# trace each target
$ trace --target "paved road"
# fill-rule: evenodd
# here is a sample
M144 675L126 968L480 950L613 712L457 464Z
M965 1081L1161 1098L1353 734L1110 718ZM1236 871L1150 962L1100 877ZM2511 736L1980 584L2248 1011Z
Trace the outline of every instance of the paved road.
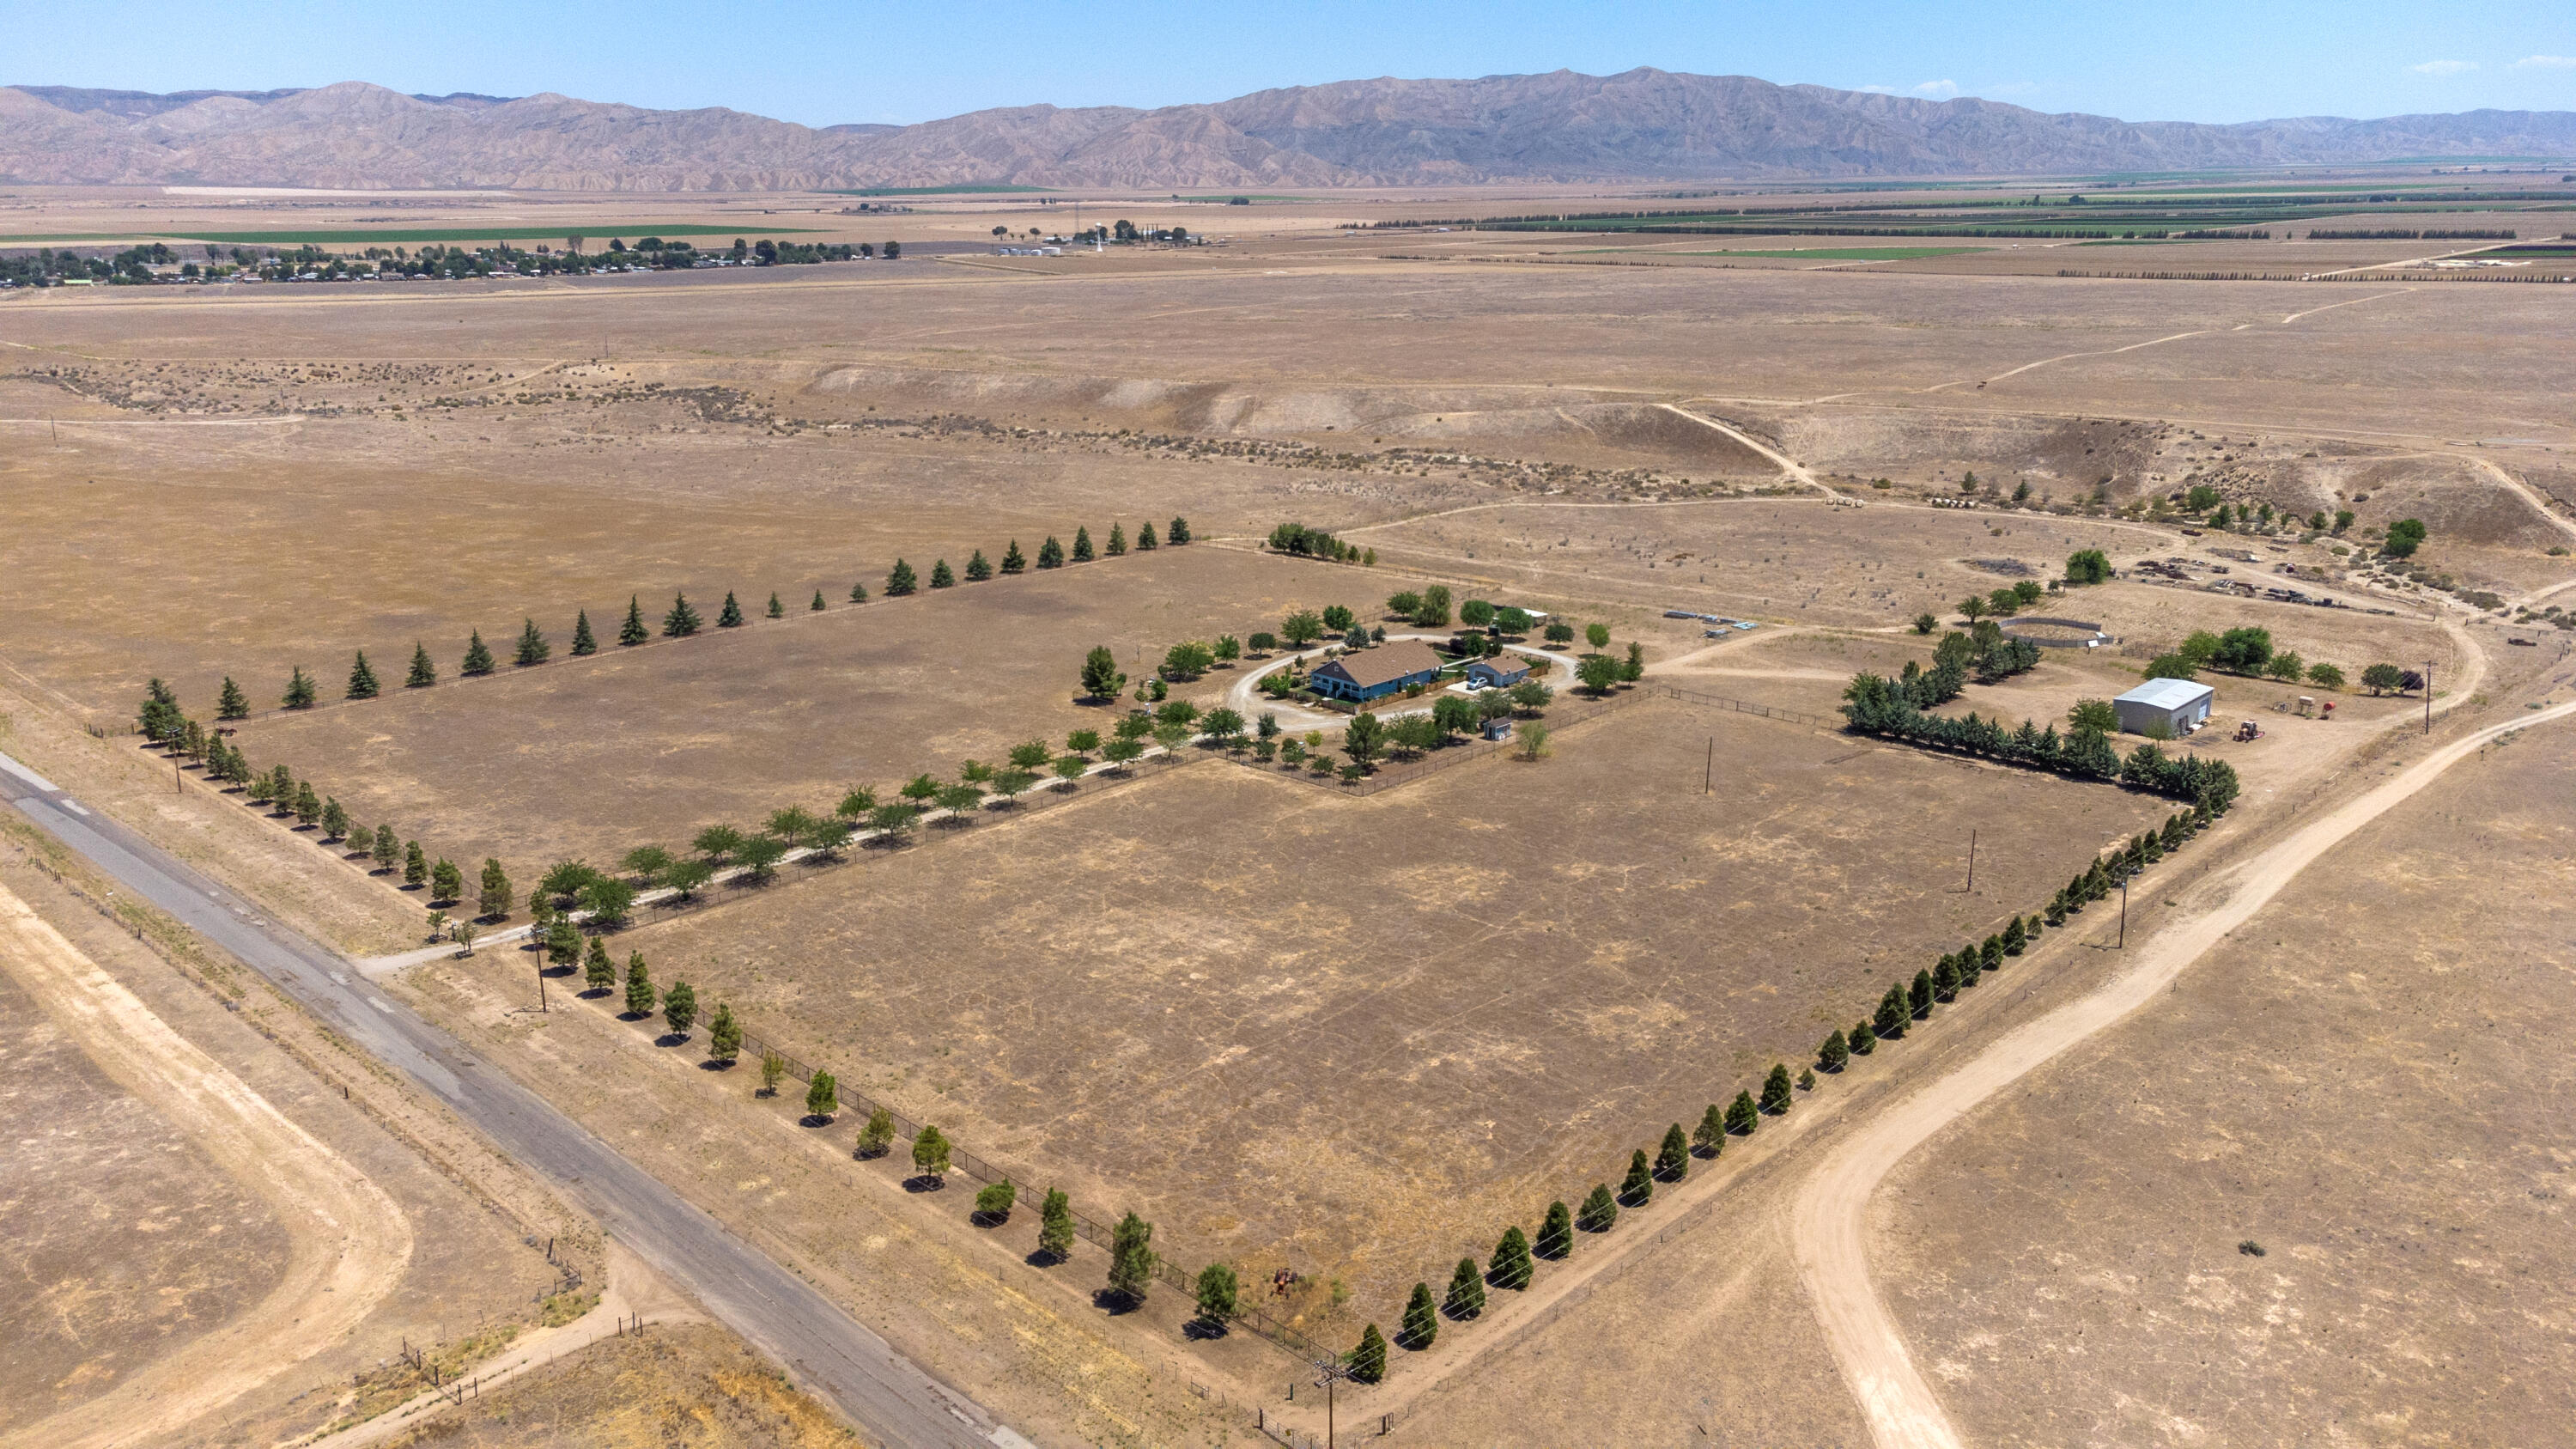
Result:
M872 1441L912 1449L956 1449L992 1445L1021 1449L1029 1443L957 1390L940 1383L787 1269L747 1243L435 1025L379 992L349 961L266 918L259 909L77 801L19 763L0 754L0 797L113 878L266 977L353 1043L411 1077L525 1165L552 1180L638 1255L694 1293L722 1321L791 1369L807 1388L832 1403Z

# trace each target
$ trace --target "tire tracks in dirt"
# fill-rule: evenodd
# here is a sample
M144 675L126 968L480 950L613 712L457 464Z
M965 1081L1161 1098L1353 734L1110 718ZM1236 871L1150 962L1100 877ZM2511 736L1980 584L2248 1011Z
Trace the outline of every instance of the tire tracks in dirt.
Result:
M12 892L0 886L0 966L18 979L94 1062L140 1101L164 1115L216 1163L270 1203L289 1233L291 1249L282 1280L262 1301L84 1404L0 1433L0 1445L83 1449L132 1444L176 1431L347 1337L399 1281L414 1251L411 1227L396 1202L352 1163L299 1126L209 1054L185 1039Z

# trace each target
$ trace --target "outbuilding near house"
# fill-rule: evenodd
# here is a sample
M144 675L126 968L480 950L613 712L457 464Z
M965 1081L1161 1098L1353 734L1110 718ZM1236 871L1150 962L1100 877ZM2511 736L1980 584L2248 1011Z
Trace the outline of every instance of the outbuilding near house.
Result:
M2208 718L2214 701L2214 690L2207 685L2187 680L2156 677L2117 697L2112 703L2123 732L2179 738Z
M1373 649L1348 653L1313 670L1308 677L1310 686L1319 695L1356 702L1368 702L1394 694L1413 684L1429 685L1438 678L1444 662L1428 645L1416 640L1393 641Z
M1509 652L1472 662L1465 671L1466 679L1480 687L1503 687L1515 684L1528 677L1531 664L1523 657Z

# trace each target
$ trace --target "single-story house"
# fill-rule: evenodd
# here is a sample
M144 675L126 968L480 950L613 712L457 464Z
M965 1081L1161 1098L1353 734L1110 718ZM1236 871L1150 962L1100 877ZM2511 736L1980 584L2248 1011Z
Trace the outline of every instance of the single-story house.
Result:
M1416 684L1428 685L1437 680L1443 666L1442 658L1426 644L1417 640L1399 640L1368 650L1350 652L1313 670L1308 677L1310 685L1319 695L1356 702L1368 702L1390 695Z
M1480 687L1507 687L1525 679L1530 674L1530 664L1524 657L1509 652L1471 662L1465 671L1466 679Z
M2117 697L2112 703L2124 733L2154 734L2158 725L2168 737L2179 738L2209 717L2214 699L2213 687L2188 680L2156 677Z

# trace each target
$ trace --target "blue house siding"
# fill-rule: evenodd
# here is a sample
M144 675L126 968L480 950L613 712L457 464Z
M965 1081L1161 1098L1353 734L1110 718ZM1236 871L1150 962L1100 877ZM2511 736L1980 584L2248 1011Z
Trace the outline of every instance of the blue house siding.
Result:
M1433 669L1419 671L1369 686L1360 686L1320 671L1310 677L1310 682L1317 693L1354 702L1369 702L1397 693L1414 683L1428 685L1438 679L1439 671Z

